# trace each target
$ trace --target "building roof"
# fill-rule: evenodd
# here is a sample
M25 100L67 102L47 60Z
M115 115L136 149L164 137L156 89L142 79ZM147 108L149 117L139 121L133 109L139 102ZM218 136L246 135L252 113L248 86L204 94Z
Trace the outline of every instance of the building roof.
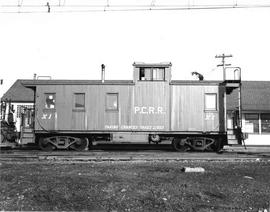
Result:
M27 87L32 87L36 85L55 85L59 84L86 85L124 85L134 85L133 80L107 80L103 83L99 80L17 80L3 96L2 100L10 99L13 102L34 102L34 91ZM242 109L248 111L270 111L270 81L242 81ZM227 110L233 110L237 109L238 105L238 89L235 89L231 94L227 96ZM175 80L170 83L176 85L180 84L185 85L193 85L197 84L198 85L207 83L212 84L217 84L221 82L215 81L193 81Z
M26 103L33 103L34 101L34 91L31 89L24 86L23 85L24 82L29 80L17 80L1 98L2 101L9 100L11 100L11 102Z
M242 81L242 109L245 111L270 111L270 81ZM238 89L236 89L231 93L233 94L228 95L227 102L227 109L230 110L235 110L238 106Z

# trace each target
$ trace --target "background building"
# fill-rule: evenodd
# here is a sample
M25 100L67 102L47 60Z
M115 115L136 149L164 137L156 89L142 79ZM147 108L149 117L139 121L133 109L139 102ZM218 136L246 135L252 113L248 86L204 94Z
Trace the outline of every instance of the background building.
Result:
M12 103L14 110L14 120L16 127L17 131L20 132L20 128L22 119L21 115L25 107L26 108L33 108L34 106L34 92L32 89L24 87L21 83L27 80L17 80L3 96L1 99L1 103L3 101L9 101ZM8 108L6 108L5 115L9 114L8 113Z
M270 81L242 81L242 116L243 132L248 133L248 139L245 141L246 145L270 145ZM228 120L228 128L232 123L231 117L233 116L234 111L238 110L238 102L237 98L238 98L237 90L234 90L232 94L228 96L228 107L227 107L229 119Z

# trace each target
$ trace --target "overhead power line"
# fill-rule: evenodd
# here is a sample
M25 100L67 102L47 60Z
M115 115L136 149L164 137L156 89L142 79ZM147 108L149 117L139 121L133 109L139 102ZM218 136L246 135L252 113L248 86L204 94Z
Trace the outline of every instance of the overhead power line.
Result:
M107 0L101 4L90 4L91 0L88 4L70 4L72 3L67 4L65 0L52 1L44 2L44 4L30 4L25 0L18 0L18 4L10 4L9 1L7 3L0 5L0 13L59 13L82 12L91 12L114 11L149 11L154 10L158 11L165 10L208 10L226 9L247 8L270 8L270 0L268 2L264 1L264 3L258 4L252 4L248 3L244 4L241 1L241 4L235 0L230 4L191 4L189 0L186 4L158 4L158 0L152 0L148 3L142 4L127 4L128 0L126 4L114 4ZM200 3L204 3L202 0Z

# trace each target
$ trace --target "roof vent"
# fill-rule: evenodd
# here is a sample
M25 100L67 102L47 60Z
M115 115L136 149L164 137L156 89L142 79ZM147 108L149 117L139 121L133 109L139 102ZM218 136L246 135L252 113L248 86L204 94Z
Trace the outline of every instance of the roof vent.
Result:
M103 84L105 80L105 66L103 63L101 66L101 80Z

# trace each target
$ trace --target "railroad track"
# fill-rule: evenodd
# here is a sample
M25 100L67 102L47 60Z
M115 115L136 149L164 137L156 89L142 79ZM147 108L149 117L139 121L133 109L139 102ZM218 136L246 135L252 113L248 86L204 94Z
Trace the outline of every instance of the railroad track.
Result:
M165 151L155 150L133 151L106 151L96 150L79 152L71 151L58 151L48 152L33 150L1 150L0 159L1 162L75 162L73 161L82 162L90 162L113 161L186 161L195 160L206 161L258 161L270 161L270 153L262 152L254 152L256 153L248 152L232 152L226 151L222 154L203 152L184 152L184 153Z

